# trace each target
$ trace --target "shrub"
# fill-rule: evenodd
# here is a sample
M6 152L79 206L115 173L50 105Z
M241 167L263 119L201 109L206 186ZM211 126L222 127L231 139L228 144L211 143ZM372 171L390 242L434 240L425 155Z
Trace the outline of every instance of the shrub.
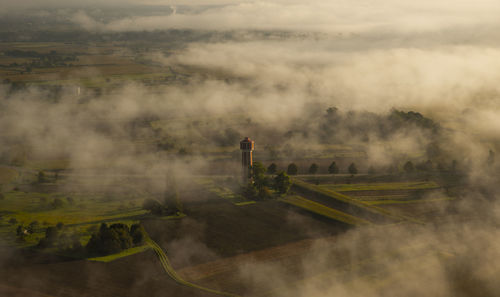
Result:
M271 199L273 198L273 194L271 190L268 187L264 186L260 188L259 191L258 195L259 199L264 200Z

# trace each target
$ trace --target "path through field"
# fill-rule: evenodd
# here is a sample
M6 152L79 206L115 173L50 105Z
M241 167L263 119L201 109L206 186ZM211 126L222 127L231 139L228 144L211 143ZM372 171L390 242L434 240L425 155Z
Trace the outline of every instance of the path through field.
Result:
M207 292L223 296L234 297L240 297L238 295L203 287L186 281L179 276L176 272L171 265L169 260L167 256L159 245L148 236L147 242L155 252L160 260L162 266L166 272L172 279L178 283L189 287L194 288Z

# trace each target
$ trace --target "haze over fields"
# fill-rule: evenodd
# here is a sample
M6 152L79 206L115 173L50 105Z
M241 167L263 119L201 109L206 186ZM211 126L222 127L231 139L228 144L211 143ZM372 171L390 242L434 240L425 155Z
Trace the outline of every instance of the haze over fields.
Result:
M177 223L145 223L146 231L165 249L175 268L195 282L197 273L211 275L211 264L227 267L219 271L236 276L225 284L222 276L198 278L204 285L244 295L267 296L499 296L500 242L499 164L494 159L500 143L500 2L491 0L424 1L280 1L167 1L159 0L99 1L6 0L0 2L0 166L17 171L21 179L0 183L0 192L37 192L36 175L45 170L62 193L127 193L138 199L165 191L165 179L177 178L181 192L187 192L186 216ZM220 176L211 182L226 185L239 169L239 141L247 135L256 141L255 159L267 166L275 162L283 171L290 162L299 164L299 176L292 194L307 195L300 182L316 185L316 192L327 189L354 197L366 204L399 214L398 220L386 224L341 228L301 212L283 211L275 201L259 201L245 210L227 210L202 192L190 193L192 180ZM219 216L238 226L238 221L227 214L233 211L247 224L262 220L239 243L215 239L223 233L241 235L213 218ZM278 246L298 248L301 252L294 264L261 260L284 252ZM408 194L437 204L387 203ZM373 183L424 182L422 189L402 189L402 184L373 187ZM340 179L330 179L326 175L332 160L340 166ZM8 231L7 217L13 212L0 202L2 224ZM306 175L312 162L319 164L320 179ZM355 162L359 170L358 179L348 175L347 165ZM51 296L65 296L63 292L38 290ZM275 226L278 221L287 226L281 233ZM264 218L252 217L252 211L269 215ZM0 238L2 246L12 247L8 239ZM149 279L154 269L145 264ZM405 167L410 160L416 169ZM95 200L81 196L85 203ZM133 296L143 296L137 288Z

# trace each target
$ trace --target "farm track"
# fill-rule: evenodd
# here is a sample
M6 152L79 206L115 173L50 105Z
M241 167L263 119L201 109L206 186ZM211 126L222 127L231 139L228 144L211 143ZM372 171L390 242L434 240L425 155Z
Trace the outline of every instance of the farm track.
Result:
M172 267L168 258L161 247L154 241L148 236L147 242L155 252L159 259L163 267L166 272L173 280L179 284L189 287L201 290L206 292L215 294L223 296L234 297L240 297L240 296L232 293L224 292L208 288L203 287L186 281L180 277Z

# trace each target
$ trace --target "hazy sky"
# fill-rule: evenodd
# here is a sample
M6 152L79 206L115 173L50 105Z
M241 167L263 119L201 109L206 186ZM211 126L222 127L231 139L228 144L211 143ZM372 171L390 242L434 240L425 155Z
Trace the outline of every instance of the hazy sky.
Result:
M349 33L356 33L376 30L381 31L410 32L416 33L455 28L481 26L495 26L499 25L500 2L492 0L478 0L474 1L464 0L437 0L407 1L385 0L378 1L356 0L352 1L340 0L285 1L281 0L259 1L197 0L193 1L179 0L128 0L124 1L112 0L103 1L89 0L84 1L68 0L26 0L16 1L2 0L0 6L4 10L11 10L17 8L45 8L49 9L71 7L93 8L107 6L123 7L128 4L141 5L191 6L204 5L218 5L195 13L184 14L179 9L175 15L147 17L129 17L104 24L80 17L76 21L86 25L106 30L145 30L177 28L214 29L275 29L309 31L307 30Z

